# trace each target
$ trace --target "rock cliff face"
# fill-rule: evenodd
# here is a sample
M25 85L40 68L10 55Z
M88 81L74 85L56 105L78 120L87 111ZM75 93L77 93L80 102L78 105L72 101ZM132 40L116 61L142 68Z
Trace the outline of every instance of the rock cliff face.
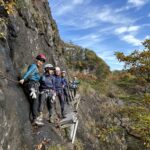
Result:
M25 64L29 64L33 62L33 58L39 53L41 52L48 56L48 60L47 61L57 65L59 63L57 58L58 54L61 54L61 40L60 40L56 24L51 15L49 5L47 0L28 0L6 1L0 0L0 72L16 80L18 75L19 69ZM33 136L31 126L29 120L29 104L20 86L13 82L0 78L0 150L5 150L9 149L14 150L34 149L34 146L37 142ZM59 138L56 140L60 142Z

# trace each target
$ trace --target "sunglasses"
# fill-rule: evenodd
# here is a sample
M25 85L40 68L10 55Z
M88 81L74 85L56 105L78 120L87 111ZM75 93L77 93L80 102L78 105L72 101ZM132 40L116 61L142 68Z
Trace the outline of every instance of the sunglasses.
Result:
M45 59L39 58L38 60L44 63L45 63Z

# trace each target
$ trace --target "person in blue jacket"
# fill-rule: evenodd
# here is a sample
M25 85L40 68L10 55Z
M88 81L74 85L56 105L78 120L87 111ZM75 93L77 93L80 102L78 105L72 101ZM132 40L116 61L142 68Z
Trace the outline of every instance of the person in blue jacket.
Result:
M45 101L47 102L47 106L49 113L49 122L52 123L54 122L53 114L54 102L54 97L56 93L55 92L55 79L53 75L54 68L52 64L46 64L44 68L45 69L45 73L43 75L40 80L40 89L39 87L40 93L40 99L39 97L40 103L39 107L40 115L41 116L39 116L42 121L43 118L43 112Z
M62 71L61 74L62 78L64 82L64 84L63 89L65 102L69 105L69 95L68 86L68 82L66 78L66 71Z
M33 123L35 124L39 124L41 123L37 120L38 110L38 99L39 85L40 75L39 71L41 67L42 67L46 60L46 58L44 54L39 54L36 58L36 62L35 64L31 64L28 68L28 69L25 73L22 78L19 82L24 85L25 90L30 99L31 107L31 111L33 119Z
M65 118L64 109L64 97L63 88L65 85L64 81L61 76L61 71L59 67L55 67L55 83L56 97L57 95L60 103L61 111L62 118Z
M72 82L71 80L71 84L70 88L73 92L74 98L76 96L76 92L78 88L78 86L80 82L75 75Z

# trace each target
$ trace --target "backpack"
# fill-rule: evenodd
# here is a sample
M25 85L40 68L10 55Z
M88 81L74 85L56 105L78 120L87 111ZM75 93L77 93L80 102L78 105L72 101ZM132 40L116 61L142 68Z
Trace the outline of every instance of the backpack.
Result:
M78 88L77 84L71 83L70 82L69 87L70 89L74 89Z
M25 64L20 68L19 73L19 79L22 79L24 75L27 71L30 66L31 65Z

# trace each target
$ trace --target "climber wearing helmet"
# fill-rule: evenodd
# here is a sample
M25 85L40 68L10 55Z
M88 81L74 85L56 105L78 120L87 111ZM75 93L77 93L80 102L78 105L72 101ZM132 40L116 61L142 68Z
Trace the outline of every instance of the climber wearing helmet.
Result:
M74 97L76 96L76 92L78 88L78 86L80 82L75 75L73 78L73 81L71 81L70 86L70 88L73 93Z
M24 85L25 90L27 94L29 97L31 104L31 111L33 119L33 123L36 124L40 124L40 123L37 119L38 102L38 96L39 86L40 74L39 72L46 60L46 58L44 54L40 54L36 57L36 61L35 64L31 64L28 68L28 69L24 74L22 78L19 82Z
M58 96L59 102L60 102L61 112L62 118L64 118L65 117L64 112L64 97L63 88L65 84L62 78L61 77L61 71L59 67L55 67L55 82L56 96Z
M63 89L65 102L69 105L69 98L68 87L68 83L66 77L66 71L62 71L61 74L62 79L64 82L64 84Z
M42 120L43 118L43 114L42 114L44 106L45 101L47 102L47 106L49 113L49 122L52 123L54 122L53 117L53 112L54 98L56 94L55 93L55 79L53 75L53 71L54 71L53 65L49 64L46 64L44 68L45 72L41 78L40 81L40 89L39 87L40 92L40 96L39 100L40 104L39 106L40 116L38 118Z

